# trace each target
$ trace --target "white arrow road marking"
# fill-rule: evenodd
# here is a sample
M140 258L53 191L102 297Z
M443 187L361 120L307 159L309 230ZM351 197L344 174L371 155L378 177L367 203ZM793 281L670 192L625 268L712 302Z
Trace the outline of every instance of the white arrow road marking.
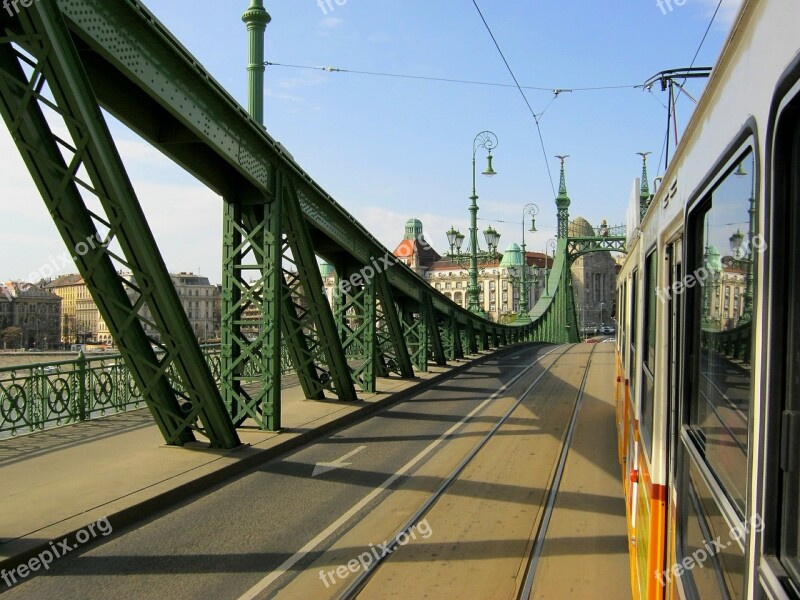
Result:
M467 422L483 410L485 406L500 396L538 362L562 346L558 346L528 366L475 408L459 422L455 424L381 484L369 493L295 553L241 596L237 600L253 600L277 580L284 575L296 564L331 536L364 508L425 458Z
M367 446L361 446L334 461L330 462L320 462L316 463L312 476L313 477L336 469L345 467L351 464L343 462L356 454L367 448Z

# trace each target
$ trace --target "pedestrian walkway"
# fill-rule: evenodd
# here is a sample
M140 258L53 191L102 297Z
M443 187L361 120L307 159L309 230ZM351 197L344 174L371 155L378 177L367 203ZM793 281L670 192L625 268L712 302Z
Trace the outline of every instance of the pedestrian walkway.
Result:
M415 379L378 378L376 394L360 394L357 403L306 400L295 377L284 378L282 389L282 421L285 428L279 433L265 432L246 425L238 431L243 445L233 450L214 450L199 442L182 447L166 446L147 408L1 441L0 442L0 568L10 568L34 555L50 543L72 535L89 524L104 518L117 530L156 511L167 507L304 443L326 432L355 421L384 406L427 387L475 362L454 361L445 367L431 366L428 373L419 373ZM478 360L491 356L486 352Z

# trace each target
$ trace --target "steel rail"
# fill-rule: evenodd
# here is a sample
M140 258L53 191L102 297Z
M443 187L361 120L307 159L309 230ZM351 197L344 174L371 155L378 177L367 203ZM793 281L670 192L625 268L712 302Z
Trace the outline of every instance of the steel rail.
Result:
M554 476L548 490L544 513L537 527L523 584L518 595L519 600L529 600L531 593L537 565L543 549L551 518L554 511L559 489L577 422L578 417L582 404L589 372L592 362L592 357L597 347L595 344L590 353L580 387L578 391L570 422L565 434Z
M348 600L354 598L366 585L386 556L395 550L399 544L397 540L400 533L407 531L417 523L434 505L443 494L456 480L468 465L528 396L541 380L562 357L572 348L568 345L556 358L525 390L514 403L494 425L490 431L482 438L451 472L440 485L421 506L392 537L392 542L388 547L390 551L377 559L369 569L364 571L346 588L337 596L337 600ZM559 346L540 357L534 364L536 364L563 346ZM529 371L526 369L505 386L508 387Z

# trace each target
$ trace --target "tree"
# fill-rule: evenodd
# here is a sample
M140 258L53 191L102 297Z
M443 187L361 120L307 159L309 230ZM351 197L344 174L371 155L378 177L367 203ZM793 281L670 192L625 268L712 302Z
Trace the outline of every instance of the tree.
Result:
M10 326L0 332L0 341L2 341L4 348L9 346L14 347L15 345L21 348L22 346L22 336L23 332L21 328L17 326Z

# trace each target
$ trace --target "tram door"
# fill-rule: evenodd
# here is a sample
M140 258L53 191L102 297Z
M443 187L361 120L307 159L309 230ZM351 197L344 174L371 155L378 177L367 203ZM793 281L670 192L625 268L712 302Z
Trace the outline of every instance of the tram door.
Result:
M669 367L668 380L668 414L666 431L667 435L666 446L667 482L666 544L666 565L676 564L675 532L677 524L675 507L677 494L675 485L676 465L675 455L678 443L679 403L681 369L683 362L681 354L681 328L683 309L682 294L673 294L668 297L668 363ZM682 260L683 244L680 238L667 246L668 290L678 290L678 283L683 279ZM668 600L678 600L678 592L671 580L666 580L666 588L664 597Z

